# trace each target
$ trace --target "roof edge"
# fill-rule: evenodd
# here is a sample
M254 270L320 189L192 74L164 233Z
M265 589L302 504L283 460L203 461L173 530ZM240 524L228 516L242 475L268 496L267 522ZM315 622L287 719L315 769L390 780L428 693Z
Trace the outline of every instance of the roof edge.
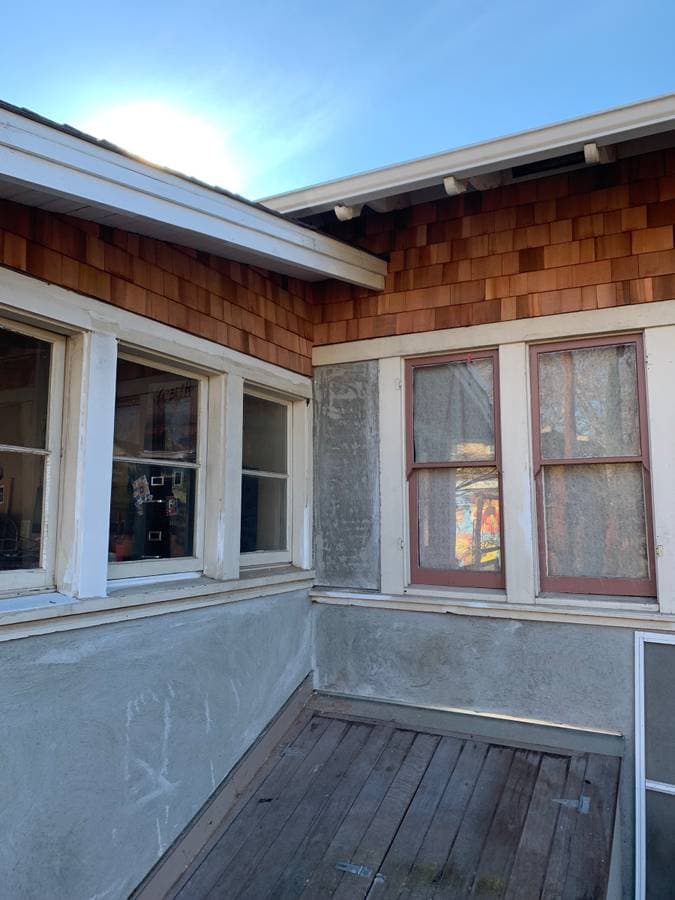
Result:
M145 224L168 226L176 236L175 242L179 244L181 232L193 242L202 238L212 253L216 241L224 258L230 252L245 251L261 266L274 271L275 265L289 266L311 278L335 278L365 287L382 289L387 266L384 260L256 203L140 159L112 145L0 101L0 177L59 197L76 199L89 206L109 210L133 217L141 234Z
M258 202L275 211L300 217L324 212L338 205L357 205L434 186L450 174L461 177L486 174L568 152L581 151L586 143L595 142L601 146L656 134L675 129L675 92L634 103L620 106L439 153L375 169L264 198Z

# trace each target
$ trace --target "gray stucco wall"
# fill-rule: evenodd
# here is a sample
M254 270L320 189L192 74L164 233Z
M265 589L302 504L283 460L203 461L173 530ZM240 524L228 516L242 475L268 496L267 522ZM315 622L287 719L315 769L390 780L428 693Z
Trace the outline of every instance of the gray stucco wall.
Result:
M0 744L0 896L10 898L81 900L126 898L311 669L311 619L306 591L239 603L0 644L0 720L3 729Z
M319 585L336 587L345 586L363 589L380 589L379 543L380 535L378 380L378 362L372 361L320 367L316 370L314 382L314 477L315 566Z
M622 772L621 807L623 880L627 893L633 882L634 752L634 694L633 631L619 628L532 622L323 605L316 608L316 682L319 689L362 696L396 700L415 705L444 706L544 720L557 723L619 730L626 738L626 753Z

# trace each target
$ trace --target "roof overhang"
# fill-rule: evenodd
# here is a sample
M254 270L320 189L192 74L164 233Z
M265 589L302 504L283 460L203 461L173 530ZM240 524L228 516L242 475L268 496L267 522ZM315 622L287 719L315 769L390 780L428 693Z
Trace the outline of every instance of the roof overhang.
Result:
M383 211L387 208L386 199L412 195L434 187L443 190L443 183L449 176L457 181L484 178L484 183L489 186L491 181L484 177L509 169L573 153L583 153L587 145L597 145L599 162L602 148L663 134L675 129L675 93L637 103L437 154L266 198L260 201L270 209L299 218L312 216L340 208L343 218L352 218L345 210L359 210L364 205L379 204Z
M308 280L316 280L330 277L372 289L383 289L386 261L270 211L264 207L145 162L64 127L4 105L0 107L0 198L78 217L179 244Z

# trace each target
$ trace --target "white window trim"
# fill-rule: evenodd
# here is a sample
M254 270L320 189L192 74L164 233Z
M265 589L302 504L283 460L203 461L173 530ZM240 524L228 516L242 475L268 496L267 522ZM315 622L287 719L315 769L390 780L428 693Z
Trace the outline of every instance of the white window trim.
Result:
M60 475L62 445L61 440L64 404L65 358L66 343L63 337L37 327L0 319L0 328L30 336L50 344L51 348L47 411L46 442L45 451L39 451L39 456L46 457L43 487L43 503L41 525L40 567L33 569L10 570L0 573L0 582L3 591L27 591L44 589L55 585L55 561L56 539L58 528ZM29 448L23 452L31 453Z
M312 494L311 411L312 383L309 378L130 312L0 267L0 313L10 329L36 329L65 350L65 376L60 381L64 399L63 433L57 447L63 446L58 522L53 521L52 535L58 530L54 576L31 587L15 587L0 579L0 626L9 638L106 622L126 619L126 605L139 603L132 617L161 614L161 609L186 608L254 596L253 585L264 584L264 593L274 593L275 585L297 584L306 587L313 581L311 550ZM148 363L208 380L208 393L203 391L202 421L207 423L206 454L202 467L204 533L201 546L204 573L196 572L193 558L187 572L177 573L173 583L163 575L148 575L147 569L132 579L128 568L121 575L133 586L121 593L115 589L120 579L108 581L108 550L117 346ZM295 483L290 564L273 571L250 571L240 576L241 419L244 381L260 390L284 397L293 409L293 454L290 473ZM69 618L68 625L59 625L63 616ZM22 630L21 621L32 622Z
M127 352L124 347L120 347L118 353L119 358L151 366L158 370L194 379L198 382L197 435L196 464L188 466L196 471L196 485L194 515L193 546L194 555L168 559L119 562L108 562L108 576L110 580L184 573L197 571L201 572L204 568L204 553L205 509L207 466L207 436L209 379L204 375L178 365L173 365L169 359L161 363L137 352ZM152 464L153 460L149 459L144 464Z
M675 795L675 786L660 782L651 781L646 778L645 735L645 692L644 669L644 643L654 643L675 645L675 634L665 634L646 632L636 632L635 637L635 786L636 793L635 875L635 900L644 900L646 893L646 796L647 790Z
M675 615L675 511L671 499L675 494L675 468L672 464L672 447L675 440L675 408L672 403L672 385L675 381L675 300L640 308L642 319L636 328L635 315L621 314L618 326L593 330L587 314L547 317L558 322L501 323L513 327L505 336L513 339L501 342L494 324L461 330L468 343L460 344L452 331L448 342L429 351L429 356L452 351L469 351L497 346L499 351L504 534L505 592L411 585L405 458L405 406L403 370L405 355L379 357L379 395L381 506L381 600L391 595L402 599L395 604L425 605L425 598L444 599L450 607L480 605L496 610L502 607L548 609L601 610L622 615L631 610L634 621L647 621L652 614ZM644 335L647 406L656 554L657 599L568 595L552 596L540 593L537 538L537 521L533 478L529 346L545 339L576 339L599 333L614 335L638 330ZM419 340L434 344L439 333L428 335L413 334L392 339L419 354ZM351 359L353 344L321 348L327 365L341 360L344 353ZM381 350L384 338L370 342L373 350ZM591 322L607 324L606 316Z
M259 477L268 477L286 481L286 548L280 551L257 551L240 553L240 564L242 568L264 567L274 565L290 564L293 556L294 497L293 470L294 448L294 429L293 425L294 411L294 403L285 397L264 390L255 385L245 383L242 394L256 397L283 405L286 410L286 474L260 472L251 470L241 469L242 480L244 474L250 474Z

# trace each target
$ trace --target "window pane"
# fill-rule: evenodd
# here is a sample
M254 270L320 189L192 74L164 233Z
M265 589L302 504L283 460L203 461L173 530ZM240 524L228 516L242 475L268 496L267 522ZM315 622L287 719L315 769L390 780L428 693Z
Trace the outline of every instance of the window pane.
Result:
M547 466L543 469L543 481L547 574L554 577L649 578L642 466L638 463Z
M282 404L249 395L244 395L243 418L243 469L287 474L287 407Z
M113 465L109 557L111 561L121 561L189 557L193 555L193 538L196 472L192 469L114 461Z
M630 344L615 346L588 348L539 354L539 371L540 425L542 457L551 459L638 455L641 451L640 444L635 346Z
M43 494L43 484L45 457L26 453L0 452L0 570L32 569L40 567L40 558Z
M414 431L414 462L451 461L493 459L495 452L494 419L493 366L492 359L478 359L472 362L464 361L416 368L413 375Z
M459 468L451 469L418 470L417 474L418 498L419 564L421 568L448 570L468 570L486 572L499 572L501 568L499 487L497 472L491 468Z
M0 393L0 443L16 446L44 449L46 445L46 437L51 345L32 337L7 330L0 330L0 370L1 374Z
M241 552L268 551L279 551L287 549L286 528L286 497L287 483L285 479L247 475L243 475L242 482L241 531Z
M198 381L120 358L118 362L115 416L114 455L119 456L144 457L196 461L197 436Z

